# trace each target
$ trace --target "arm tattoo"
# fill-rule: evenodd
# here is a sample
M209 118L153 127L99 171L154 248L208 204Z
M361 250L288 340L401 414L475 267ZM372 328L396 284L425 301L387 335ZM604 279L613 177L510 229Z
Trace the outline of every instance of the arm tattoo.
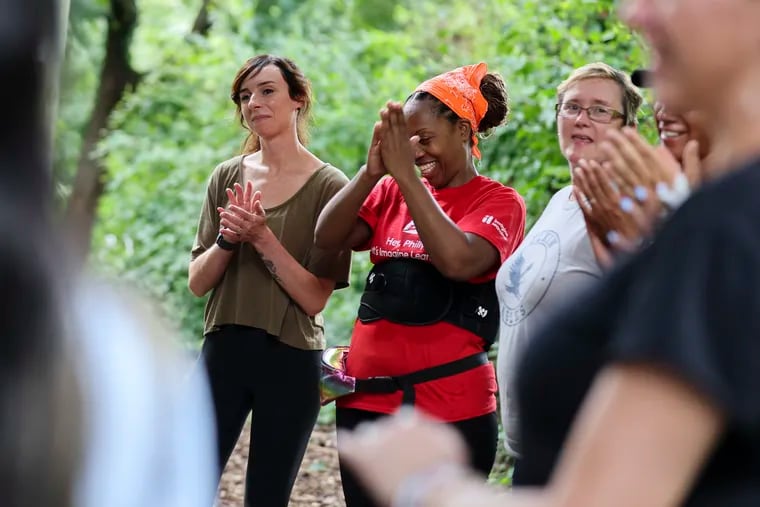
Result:
M262 256L261 258L265 266L268 270L274 279L278 284L282 284L282 279L278 276L276 267L274 262Z

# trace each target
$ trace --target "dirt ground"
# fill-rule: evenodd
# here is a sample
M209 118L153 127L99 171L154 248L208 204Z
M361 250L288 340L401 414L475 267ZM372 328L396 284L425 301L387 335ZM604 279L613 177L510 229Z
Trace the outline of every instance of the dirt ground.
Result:
M318 425L314 430L311 438L291 496L290 507L345 507L339 473L334 426ZM223 474L218 494L217 507L243 507L245 471L248 454L249 426L247 423Z
M313 432L291 496L289 507L345 507L345 503L339 473L335 429L334 424L326 425L317 424ZM248 456L249 424L247 423L228 463L221 480L216 507L243 507L244 484L246 465ZM499 442L496 462L492 470L490 482L496 487L505 487L504 478L509 476L508 465L503 449L503 444Z

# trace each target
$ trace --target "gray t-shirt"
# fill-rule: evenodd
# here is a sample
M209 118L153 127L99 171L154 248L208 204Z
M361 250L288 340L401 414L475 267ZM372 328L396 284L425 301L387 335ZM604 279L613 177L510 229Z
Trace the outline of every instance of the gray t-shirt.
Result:
M505 445L508 453L519 457L518 415L513 375L521 353L530 339L555 311L580 290L601 277L601 269L596 261L586 229L584 218L577 202L571 198L573 188L569 186L562 189L555 194L520 246L504 263L499 270L496 279L496 289L500 305L501 318L497 366L502 422L505 432Z

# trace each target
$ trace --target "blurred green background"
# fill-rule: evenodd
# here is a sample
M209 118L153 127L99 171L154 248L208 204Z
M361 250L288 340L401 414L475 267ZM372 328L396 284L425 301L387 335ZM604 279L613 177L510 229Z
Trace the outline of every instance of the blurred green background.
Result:
M201 340L203 299L194 298L187 289L187 264L207 179L215 164L238 153L245 134L234 118L229 86L236 70L248 57L265 52L291 57L312 81L316 99L310 149L351 176L363 162L371 130L379 109L388 99L403 100L421 80L458 66L483 61L505 78L511 98L511 121L482 142L481 172L516 188L527 200L531 224L555 190L569 182L568 169L557 149L553 108L555 86L575 67L598 59L629 71L646 63L641 41L617 20L615 2L608 0L490 0L486 2L419 0L110 0L72 0L57 118L55 160L56 204L61 216L79 224L72 234L88 256L89 270L136 284L157 302L176 325L186 346L197 347ZM351 288L336 292L325 311L329 344L345 343L349 338L368 264L367 254L355 254Z

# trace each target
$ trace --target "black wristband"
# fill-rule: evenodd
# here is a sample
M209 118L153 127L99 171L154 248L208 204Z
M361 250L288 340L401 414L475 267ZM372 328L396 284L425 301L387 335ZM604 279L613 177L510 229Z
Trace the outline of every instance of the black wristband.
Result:
M216 243L221 249L229 251L233 251L237 249L239 244L238 243L234 243L227 241L221 233L219 233L216 239Z

